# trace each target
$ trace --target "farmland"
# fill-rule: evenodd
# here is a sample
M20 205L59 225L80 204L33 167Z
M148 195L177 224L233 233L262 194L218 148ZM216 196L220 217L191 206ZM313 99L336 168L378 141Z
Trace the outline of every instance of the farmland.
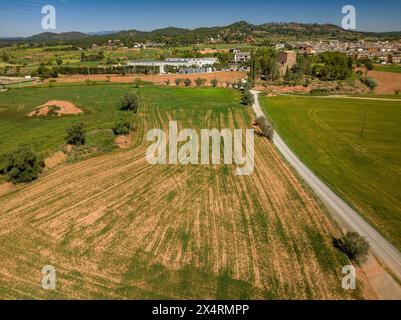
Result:
M58 151L65 142L66 129L76 122L80 121L84 123L88 132L89 143L94 145L101 144L101 138L108 135L112 138L111 129L119 114L117 107L119 99L124 93L130 90L128 85L92 86L89 90L86 86L72 85L67 87L60 86L52 88L44 87L17 89L4 92L0 95L0 154L10 152L17 144L27 143L33 146L36 151L44 154ZM78 106L83 106L84 115L58 118L30 118L26 116L35 109L50 100L64 100L71 102Z
M386 72L401 73L401 66L399 65L375 65L374 68L374 70L379 71Z
M388 101L333 99L298 97L277 97L263 99L264 109L275 124L277 129L289 145L300 158L344 199L354 207L372 225L397 247L401 249L401 191L400 187L401 175L401 150L400 146L401 132L399 124L401 120L401 103L397 101Z
M369 70L368 75L376 80L378 85L374 92L377 94L393 94L397 91L400 92L401 90L401 73L383 71L379 71L375 69L376 70L370 71Z
M148 86L138 89L141 102L133 144L129 150L107 153L78 162L64 164L42 175L36 182L0 190L0 260L0 297L4 299L17 298L40 299L78 298L123 299L153 298L192 299L314 299L359 298L361 292L345 292L341 287L341 268L350 262L332 246L332 236L339 235L325 211L284 162L270 143L261 137L255 137L255 171L252 176L236 177L233 167L224 165L204 166L163 165L152 166L147 163L144 153L149 145L144 138L147 131L154 128L167 128L170 120L177 120L180 128L251 128L252 116L250 110L239 104L240 96L236 90L217 88L181 88ZM11 150L13 143L9 140L32 143L37 150L44 152L55 151L62 147L65 127L75 121L84 121L90 131L108 130L115 114L115 105L121 95L129 89L127 85L106 85L16 89L0 94L1 152ZM85 112L82 116L51 119L25 119L26 114L35 107L51 99L72 101ZM42 266L49 264L55 266L57 273L57 291L45 291L40 287Z

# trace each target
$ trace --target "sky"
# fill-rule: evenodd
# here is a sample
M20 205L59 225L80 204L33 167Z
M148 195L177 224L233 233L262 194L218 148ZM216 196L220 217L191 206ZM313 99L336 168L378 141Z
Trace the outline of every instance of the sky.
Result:
M171 26L187 28L193 28L205 26L220 26L243 20L256 24L272 22L332 23L340 26L343 17L341 10L344 5L352 5L356 8L357 20L357 30L378 32L387 31L401 31L401 0L350 0L346 1L338 0L241 0L194 0L140 0L21 0L0 0L0 37L30 36L46 31L41 26L43 15L41 11L44 5L53 5L56 9L56 30L52 31L57 33L72 31L88 32L113 31L136 29L146 31Z

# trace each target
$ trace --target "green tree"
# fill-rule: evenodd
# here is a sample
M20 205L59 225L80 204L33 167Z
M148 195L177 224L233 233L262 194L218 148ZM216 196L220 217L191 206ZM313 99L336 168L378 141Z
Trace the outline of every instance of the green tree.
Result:
M5 51L3 51L2 54L2 61L6 63L9 62L10 58L9 54Z
M257 118L255 122L256 124L260 129L263 135L270 140L273 140L274 134L274 128L272 124L268 121L266 117L262 116L261 116Z
M368 88L372 91L374 91L378 84L377 84L376 80L370 77L367 77L364 82Z
M291 82L292 78L292 74L289 68L287 66L286 72L284 78L284 82L288 84Z
M360 264L366 261L367 256L369 252L370 245L366 239L355 232L348 232L344 238L338 239L334 239L334 245L347 255L350 259L358 264Z
M78 123L67 129L67 137L66 142L71 145L80 146L85 144L85 139L84 124L82 123Z
M205 84L207 80L205 79L199 78L199 77L196 79L195 80L196 87L197 85L198 87L201 86Z
M324 81L343 80L350 78L352 74L352 70L353 62L351 57L347 57L345 54L338 52L325 52L320 54L317 58L317 63L312 70L312 74L316 77Z
M187 87L191 86L192 82L191 79L187 78L184 80L184 85Z
M2 159L0 162L0 173L5 174L10 181L14 183L25 183L30 182L38 178L39 175L42 170L42 163L38 157L35 153L29 146L25 145L20 145L16 150L2 157Z
M115 135L127 135L132 132L134 128L134 124L133 123L132 118L126 115L123 115L117 120L113 128L113 131Z
M180 86L182 80L178 78L174 80L176 81L175 82L176 86Z
M218 83L218 80L217 79L213 79L211 80L211 84L213 87L217 87Z
M139 101L138 97L134 92L130 92L130 93L125 94L121 97L120 102L119 109L123 111L132 111L135 113L136 113L139 107Z
M133 83L133 87L135 88L139 88L141 84L141 80L140 78L136 78Z
M56 62L58 66L62 65L63 61L61 57L57 57L56 60Z
M253 104L254 102L254 97L252 93L248 90L244 90L242 94L241 103L248 106Z

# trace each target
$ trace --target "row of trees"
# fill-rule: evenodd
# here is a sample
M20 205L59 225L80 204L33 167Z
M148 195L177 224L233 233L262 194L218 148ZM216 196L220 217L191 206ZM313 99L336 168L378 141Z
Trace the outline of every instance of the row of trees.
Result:
M188 78L178 78L174 80L176 86L181 86L183 83L184 85L184 86L188 87L192 85L192 80ZM199 77L194 80L196 86L200 87L201 86L206 84L207 83L207 79L201 78ZM218 83L218 80L216 79L212 79L210 82L213 87L217 87ZM165 81L167 85L170 85L170 81L169 79Z
M338 80L344 80L350 78L352 74L353 62L352 58L338 52L324 52L315 57L300 55L297 56L296 64L284 71L284 82L291 84L305 84L305 80L313 77L323 81ZM276 81L281 78L278 52L272 48L259 48L253 54L253 58L250 63L251 71L251 76L254 81L259 74L264 80L272 81Z
M87 54L84 52L81 53L81 62L94 61L102 61L105 57L103 50L99 52L94 54Z

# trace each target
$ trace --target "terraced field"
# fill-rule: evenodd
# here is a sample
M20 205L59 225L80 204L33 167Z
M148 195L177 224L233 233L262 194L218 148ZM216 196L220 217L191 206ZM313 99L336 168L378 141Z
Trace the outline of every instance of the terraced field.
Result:
M232 166L198 166L167 165L151 166L146 162L145 152L150 143L145 141L144 134L151 128L167 128L169 120L177 120L181 128L249 128L252 118L250 111L237 103L241 99L235 90L218 89L145 87L140 89L142 103L134 145L131 149L61 166L47 173L32 184L0 190L0 297L4 299L17 298L42 299L71 298L132 299L144 298L201 299L211 298L232 299L300 299L357 298L361 292L348 293L341 289L341 268L349 262L331 246L332 236L337 234L325 212L282 160L270 143L257 136L255 143L255 172L250 176L237 177ZM41 288L42 267L48 264L55 266L57 271L57 291L46 291ZM95 87L86 87L87 95L93 94ZM83 93L79 99L86 99Z

